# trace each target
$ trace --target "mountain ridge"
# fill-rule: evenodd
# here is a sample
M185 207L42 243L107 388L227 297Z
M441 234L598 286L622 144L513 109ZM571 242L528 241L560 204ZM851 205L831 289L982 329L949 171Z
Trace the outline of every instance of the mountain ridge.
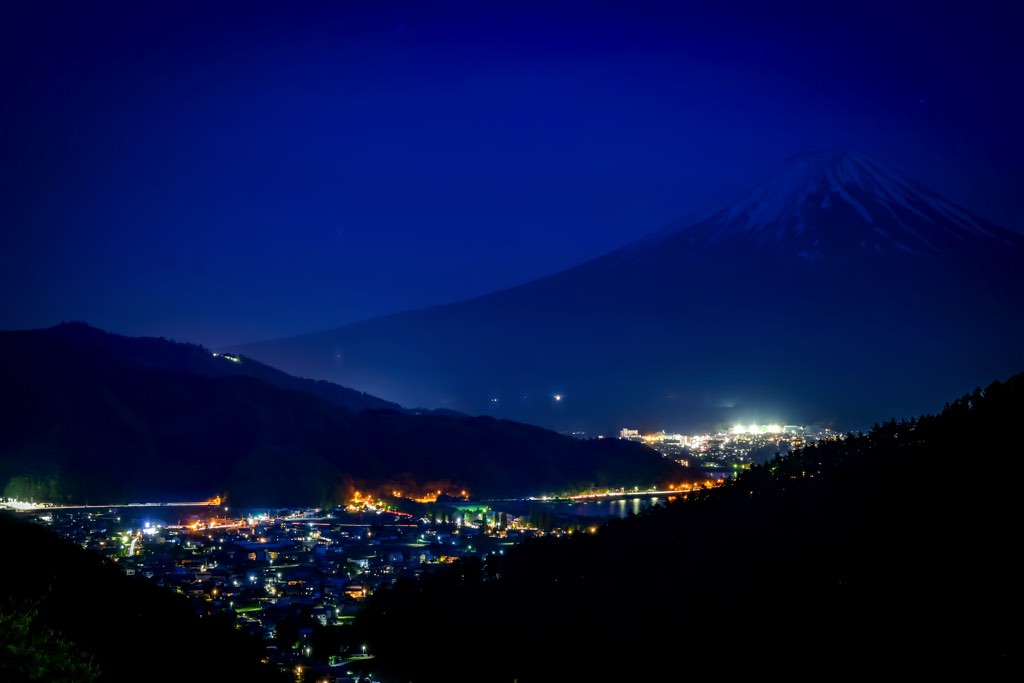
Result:
M216 353L201 345L178 342L159 337L130 337L102 330L82 321L71 321L34 331L86 348L90 348L147 367L192 373L207 377L246 376L256 378L282 389L293 389L311 393L349 410L382 409L403 410L399 404L327 381L292 376L277 369L252 359Z
M529 495L564 490L586 484L620 486L688 479L687 470L645 447L619 440L582 441L532 426L504 420L374 409L352 412L308 391L276 387L256 377L241 375L212 376L141 365L114 353L106 353L44 331L0 332L0 373L12 402L0 416L0 484L3 495L54 502L166 500L200 500L226 492L234 505L318 505L345 502L355 487L370 491L397 481L425 488L432 483L489 496Z

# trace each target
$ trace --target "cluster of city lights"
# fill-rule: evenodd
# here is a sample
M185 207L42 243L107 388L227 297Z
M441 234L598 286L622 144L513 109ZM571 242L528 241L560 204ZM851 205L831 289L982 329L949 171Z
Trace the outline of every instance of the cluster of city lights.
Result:
M48 506L36 502L22 501L15 499L7 499L0 502L0 509L8 509L20 511L36 510Z
M784 433L785 429L782 425L776 424L766 424L758 425L754 424L746 425L738 424L730 429L730 434L735 435L742 435L777 434Z

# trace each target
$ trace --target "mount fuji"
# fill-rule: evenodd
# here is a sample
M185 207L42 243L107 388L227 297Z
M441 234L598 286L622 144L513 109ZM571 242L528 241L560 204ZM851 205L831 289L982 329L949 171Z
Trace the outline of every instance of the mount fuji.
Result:
M735 201L678 223L599 258L553 275L472 300L369 320L329 331L231 348L298 375L339 382L408 405L490 414L562 430L604 434L622 427L689 431L742 422L825 423L842 430L862 429L879 420L937 411L946 399L1024 369L1024 236L978 217L898 173L853 152L817 152L790 159L767 181Z

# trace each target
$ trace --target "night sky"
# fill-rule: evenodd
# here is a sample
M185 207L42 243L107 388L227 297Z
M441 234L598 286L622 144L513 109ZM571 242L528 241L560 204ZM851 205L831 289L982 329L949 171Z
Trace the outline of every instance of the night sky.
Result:
M21 329L80 319L110 331L217 345L270 338L333 327L359 319L483 294L565 268L613 249L748 188L793 154L820 148L855 149L914 178L983 217L1010 228L1024 229L1024 41L1020 40L1021 10L1012 3L802 3L726 2L698 11L680 4L589 3L571 11L556 3L432 3L342 2L296 10L291 3L4 3L0 13L0 329Z

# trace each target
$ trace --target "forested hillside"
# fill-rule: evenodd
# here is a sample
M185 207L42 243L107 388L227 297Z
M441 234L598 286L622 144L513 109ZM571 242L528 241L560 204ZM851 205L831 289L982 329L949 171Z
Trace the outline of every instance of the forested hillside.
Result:
M698 672L788 672L825 677L886 666L923 671L960 663L984 670L1016 659L1019 650L1012 629L1018 585L1016 566L1016 444L1012 430L1024 408L1024 374L953 401L939 415L879 424L869 432L807 447L749 470L732 483L626 520L608 522L595 533L529 542L484 563L465 560L448 571L376 596L359 621L394 680L536 681L541 680L664 680ZM437 659L432 654L454 648L462 655ZM415 627L429 614L430 628Z

